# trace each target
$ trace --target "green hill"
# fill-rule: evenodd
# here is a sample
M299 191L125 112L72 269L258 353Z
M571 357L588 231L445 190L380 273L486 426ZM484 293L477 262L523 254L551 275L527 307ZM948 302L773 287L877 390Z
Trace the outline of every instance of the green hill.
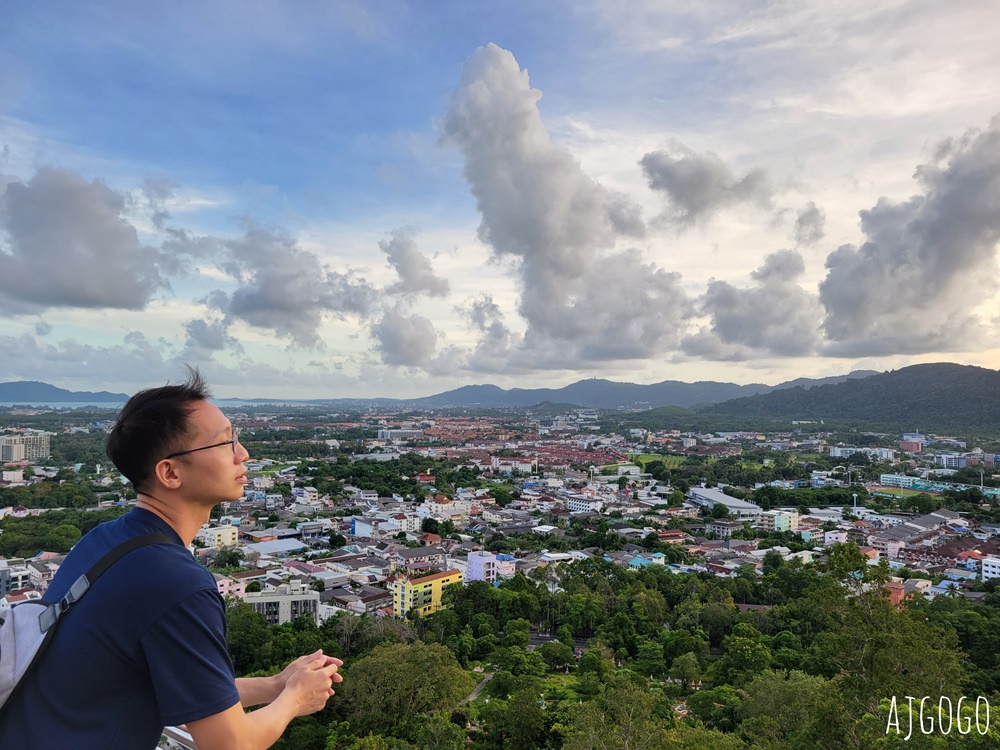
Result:
M752 418L850 420L907 426L913 429L996 429L1000 424L1000 372L984 368L946 363L916 365L862 379L809 388L795 387L702 407L699 411L705 415Z

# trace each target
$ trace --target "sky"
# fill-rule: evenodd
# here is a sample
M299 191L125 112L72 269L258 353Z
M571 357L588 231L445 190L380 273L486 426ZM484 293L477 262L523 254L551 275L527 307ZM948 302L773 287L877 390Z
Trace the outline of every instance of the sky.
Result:
M184 378L184 363L200 368L218 396L294 398L418 397L477 382L509 387L559 387L588 377L647 384L667 380L769 383L942 361L1000 368L1000 268L1000 48L995 41L996 5L990 0L948 4L924 0L691 3L666 0L514 2L189 2L7 3L0 29L0 381L39 380L73 390L131 391Z

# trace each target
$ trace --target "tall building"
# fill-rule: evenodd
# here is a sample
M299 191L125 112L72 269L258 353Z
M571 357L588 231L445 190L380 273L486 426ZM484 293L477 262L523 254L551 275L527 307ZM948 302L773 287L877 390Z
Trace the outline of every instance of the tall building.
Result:
M42 432L26 432L17 434L0 436L0 460L8 462L45 460L51 456L50 445L51 433Z
M11 436L0 437L0 462L7 463L15 463L25 461L25 446L22 442Z
M456 569L419 577L400 575L392 582L393 602L393 610L397 617L404 617L412 609L416 609L421 616L426 616L442 608L442 592L445 587L452 584L461 584L463 580L462 572Z

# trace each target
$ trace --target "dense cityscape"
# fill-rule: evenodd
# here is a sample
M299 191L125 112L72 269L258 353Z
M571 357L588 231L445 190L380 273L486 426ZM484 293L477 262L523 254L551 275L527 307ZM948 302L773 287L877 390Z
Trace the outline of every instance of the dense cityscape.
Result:
M592 747L596 736L695 748L873 747L893 720L892 696L944 683L942 694L996 696L1000 677L993 641L1000 621L1000 481L995 452L954 435L831 431L814 419L775 428L706 433L628 427L630 414L587 409L420 413L325 413L316 407L227 409L250 456L244 499L218 507L190 547L228 601L230 654L239 675L277 669L283 661L318 644L346 660L344 688L324 712L292 723L280 747ZM126 481L101 455L113 413L14 407L1 411L0 608L43 595L65 554L86 530L125 511L135 497ZM968 741L996 742L996 734L973 731ZM975 725L975 699L959 712ZM872 654L860 654L853 644L870 638ZM172 729L166 741L184 746L184 734ZM391 685L381 672L393 663Z

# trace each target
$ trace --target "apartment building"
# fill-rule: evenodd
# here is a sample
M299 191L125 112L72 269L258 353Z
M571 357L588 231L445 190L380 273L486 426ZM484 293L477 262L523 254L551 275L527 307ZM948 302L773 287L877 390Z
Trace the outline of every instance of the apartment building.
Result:
M50 443L51 434L44 432L26 432L17 434L9 434L0 436L0 461L7 462L32 461L45 460L51 456Z
M758 528L768 531L798 531L800 514L796 511L770 510L772 511L762 511L760 516L756 524Z
M250 592L244 594L244 600L249 604L272 625L288 623L304 615L311 617L319 625L318 614L320 593L306 586L299 581L292 581L278 586L272 591Z
M485 551L475 551L468 554L468 567L466 579L470 581L485 581L491 583L495 582L497 578L497 556L493 553Z
M393 595L393 613L402 618L412 609L416 609L420 616L427 616L442 608L442 592L446 586L463 582L462 572L456 569L451 569L446 571L420 577L414 577L403 575L398 576L393 580L391 588Z
M224 526L214 527L204 530L202 534L206 547L218 550L228 547L237 545L238 528L231 525Z

